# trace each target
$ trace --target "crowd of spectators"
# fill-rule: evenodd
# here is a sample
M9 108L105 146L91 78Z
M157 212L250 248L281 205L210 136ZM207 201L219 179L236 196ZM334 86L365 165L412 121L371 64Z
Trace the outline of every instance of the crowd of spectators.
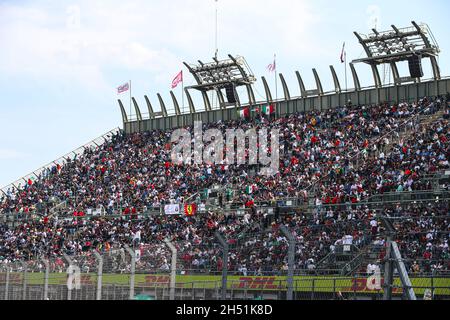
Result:
M322 259L342 245L384 245L376 215L384 215L389 212L350 208L335 210L329 205L348 203L356 204L374 194L432 189L431 180L424 177L449 169L449 104L445 98L425 98L413 103L385 104L370 106L346 106L328 110L297 113L276 119L260 116L250 119L204 124L204 129L216 128L224 132L228 128L274 128L280 130L280 173L271 177L250 174L252 166L228 164L175 165L171 163L171 131L154 130L131 135L117 134L101 146L86 149L82 155L48 169L35 181L28 181L21 190L9 189L0 199L0 213L21 213L40 212L41 216L13 227L0 223L0 261L7 262L24 260L36 262L39 256L51 257L53 269L63 270L62 254L82 257L84 268L91 268L96 262L91 250L97 250L110 257L107 264L112 270L124 272L129 266L125 244L138 251L137 270L168 270L170 266L170 252L163 242L166 237L178 245L181 269L219 271L222 267L220 248L214 238L214 232L219 231L226 236L231 247L229 264L230 271L258 274L277 273L287 269L287 255L288 241L279 228L279 222L285 223L296 237L296 270L316 270ZM138 218L137 213L168 203L177 203L215 185L233 186L236 191L232 201L238 203L287 198L308 198L314 190L317 208L312 215L302 211L284 216L271 225L266 214L256 208L242 216L212 212L193 217L171 216L150 216ZM420 271L449 270L448 247L448 208L433 203L429 208L418 206L411 210L400 207L393 211L411 219L398 224L400 246L403 254L414 260L410 268ZM83 219L87 210L101 207L109 214L119 211L124 217L114 219L106 216ZM63 201L69 216L48 215L51 202ZM422 121L438 113L444 114L430 122ZM247 186L252 186L252 194L246 192ZM399 135L400 126L406 135Z
M449 168L448 159L448 120L442 119L438 123L421 128L399 145L395 145L393 152L386 154L382 150L392 142L390 136L382 138L386 134L393 131L414 114L432 114L447 107L447 101L423 99L416 103L408 104L368 106L346 106L328 110L294 114L271 121L264 117L258 117L249 121L233 121L204 124L204 129L214 127L224 131L228 128L240 128L244 130L254 127L278 128L280 132L280 172L274 176L250 175L251 165L228 164L175 165L171 163L171 130L163 131L155 130L138 134L113 136L110 142L94 148L87 148L82 155L74 159L67 159L67 163L49 168L35 181L30 181L20 190L9 189L0 199L0 212L26 212L48 210L49 203L66 202L65 212L85 212L89 209L102 208L109 213L120 210L130 211L160 206L165 203L179 203L200 191L210 188L215 185L228 185L235 189L235 202L247 201L245 189L252 185L252 200L271 200L289 197L304 198L313 184L324 203L340 203L350 200L354 202L375 193L397 190L429 188L420 178L424 175ZM356 155L359 160L358 166L352 160Z
M93 250L100 252L104 256L104 271L130 272L130 256L125 247L129 247L137 255L136 271L141 272L170 271L171 252L164 242L166 238L174 243L178 251L178 269L186 273L198 272L211 273L220 273L223 265L220 245L214 235L216 230L225 236L230 247L228 268L230 272L252 275L280 274L287 270L289 241L279 227L283 223L296 239L295 269L300 273L328 271L331 266L326 263L320 265L321 260L328 255L338 252L345 244L361 249L369 245L374 247L373 251L380 253L377 259L383 260L386 233L379 217L386 216L391 218L397 230L396 240L408 266L416 273L426 273L450 270L449 250L448 245L450 225L448 201L401 205L372 209L365 205L354 205L324 208L309 214L299 212L280 216L276 219L259 209L251 218L229 214L210 213L193 217L179 216L150 216L134 219L127 217L116 218L70 219L53 218L36 220L10 229L5 224L0 225L0 264L28 261L33 265L30 270L42 271L44 267L40 257L49 258L53 271L64 272L67 263L62 254L67 255L80 265L82 272L94 271L97 263Z

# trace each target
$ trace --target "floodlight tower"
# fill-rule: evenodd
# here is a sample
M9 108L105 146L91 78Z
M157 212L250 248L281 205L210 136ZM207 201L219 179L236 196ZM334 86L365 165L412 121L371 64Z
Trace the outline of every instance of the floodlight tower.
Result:
M205 106L205 110L212 110L211 105L207 93L210 91L215 91L217 95L219 103L219 107L223 109L231 105L239 108L240 104L239 96L236 91L237 86L246 86L250 105L255 104L255 97L251 86L256 80L256 79L246 61L242 56L236 56L228 55L229 59L219 60L215 56L212 62L204 63L199 60L199 65L184 63L187 68L191 73L196 81L197 85L186 87L186 91L189 89L196 89L202 93ZM222 90L225 89L227 101L225 101Z
M421 63L422 58L429 58L432 66L434 80L440 80L441 78L437 58L440 52L440 49L428 25L423 23L418 24L412 20L412 27L398 28L391 24L392 30L380 32L374 28L373 33L366 35L355 32L354 33L367 54L367 58L359 59L352 61L352 64L357 63L365 63L371 66L375 84L377 88L382 86L377 66L383 64L389 64L392 70L395 85L399 85L405 82L419 82L423 74ZM408 61L410 73L409 77L400 77L396 63L401 61Z

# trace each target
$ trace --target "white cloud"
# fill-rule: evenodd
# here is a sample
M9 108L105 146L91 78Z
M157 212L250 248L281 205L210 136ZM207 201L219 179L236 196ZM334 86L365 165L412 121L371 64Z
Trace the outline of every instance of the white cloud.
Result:
M212 56L214 44L214 1L187 0L183 1L100 1L96 2L81 0L67 6L56 5L52 7L37 2L27 7L12 3L0 5L0 18L6 17L0 24L1 42L9 44L0 51L0 70L7 73L29 75L41 79L49 78L69 82L76 81L94 89L110 87L109 79L105 76L105 72L112 69L148 71L150 76L158 81L168 82L183 60ZM300 54L317 54L320 47L314 47L314 40L308 33L313 24L320 21L318 16L313 14L305 1L291 0L280 3L274 0L219 1L219 41L222 55L252 48L256 50L268 49L263 53L270 56L275 48L286 51L289 55L296 56Z

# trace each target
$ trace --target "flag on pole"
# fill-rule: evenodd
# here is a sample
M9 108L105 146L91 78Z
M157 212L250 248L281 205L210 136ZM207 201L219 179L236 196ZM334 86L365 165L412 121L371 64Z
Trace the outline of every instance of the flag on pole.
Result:
M172 89L176 88L179 83L183 81L183 76L182 69L173 80L172 83Z
M343 45L340 58L342 64L343 63L345 62L346 51L345 53L345 43L344 41Z
M250 116L250 111L248 107L246 108L245 108L239 111L239 114L241 118L249 118Z
M269 64L267 67L268 71L270 72L274 72L276 69L276 61L274 57L274 61L273 64Z
M251 194L256 190L256 186L254 185L250 185L246 187L246 192L247 194Z
M127 81L127 83L122 85L117 88L118 94L120 94L129 90L129 84Z
M275 107L273 105L269 105L267 106L263 106L262 109L262 113L268 115L273 114L275 110Z
M36 177L34 176L30 176L32 177L28 178L27 183L29 186L33 185L35 182L36 181Z

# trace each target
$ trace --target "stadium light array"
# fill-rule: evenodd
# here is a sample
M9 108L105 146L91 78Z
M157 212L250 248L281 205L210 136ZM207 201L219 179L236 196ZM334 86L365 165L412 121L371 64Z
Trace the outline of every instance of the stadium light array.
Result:
M245 85L250 85L256 81L256 79L248 65L244 57L240 56L232 57L234 56L229 55L229 59L221 60L214 58L212 62L204 63L199 60L197 64L192 64L184 63L185 65L195 78L197 85L189 87L203 91L215 90L225 88L231 84L235 87Z
M365 63L371 66L376 86L380 87L381 83L379 74L377 68L378 65L387 64L391 66L394 77L394 81L398 84L404 82L415 81L423 75L421 64L422 58L429 58L431 63L435 81L441 79L437 58L440 52L440 49L428 25L424 23L418 24L412 20L412 26L398 29L395 25L391 25L392 29L385 31L379 31L374 28L369 35L354 32L360 43L363 47L367 55L367 58L353 60L351 64L358 63ZM400 77L396 64L396 62L407 61L410 65L410 77Z
M440 52L439 46L435 40L428 25L423 23L419 25L412 21L413 27L398 28L392 25L392 30L380 32L372 28L373 33L366 35L354 32L368 53L368 58L358 60L357 62L362 62L371 63L375 62L379 64L395 62L405 60L405 56L419 55L423 57L437 57Z

